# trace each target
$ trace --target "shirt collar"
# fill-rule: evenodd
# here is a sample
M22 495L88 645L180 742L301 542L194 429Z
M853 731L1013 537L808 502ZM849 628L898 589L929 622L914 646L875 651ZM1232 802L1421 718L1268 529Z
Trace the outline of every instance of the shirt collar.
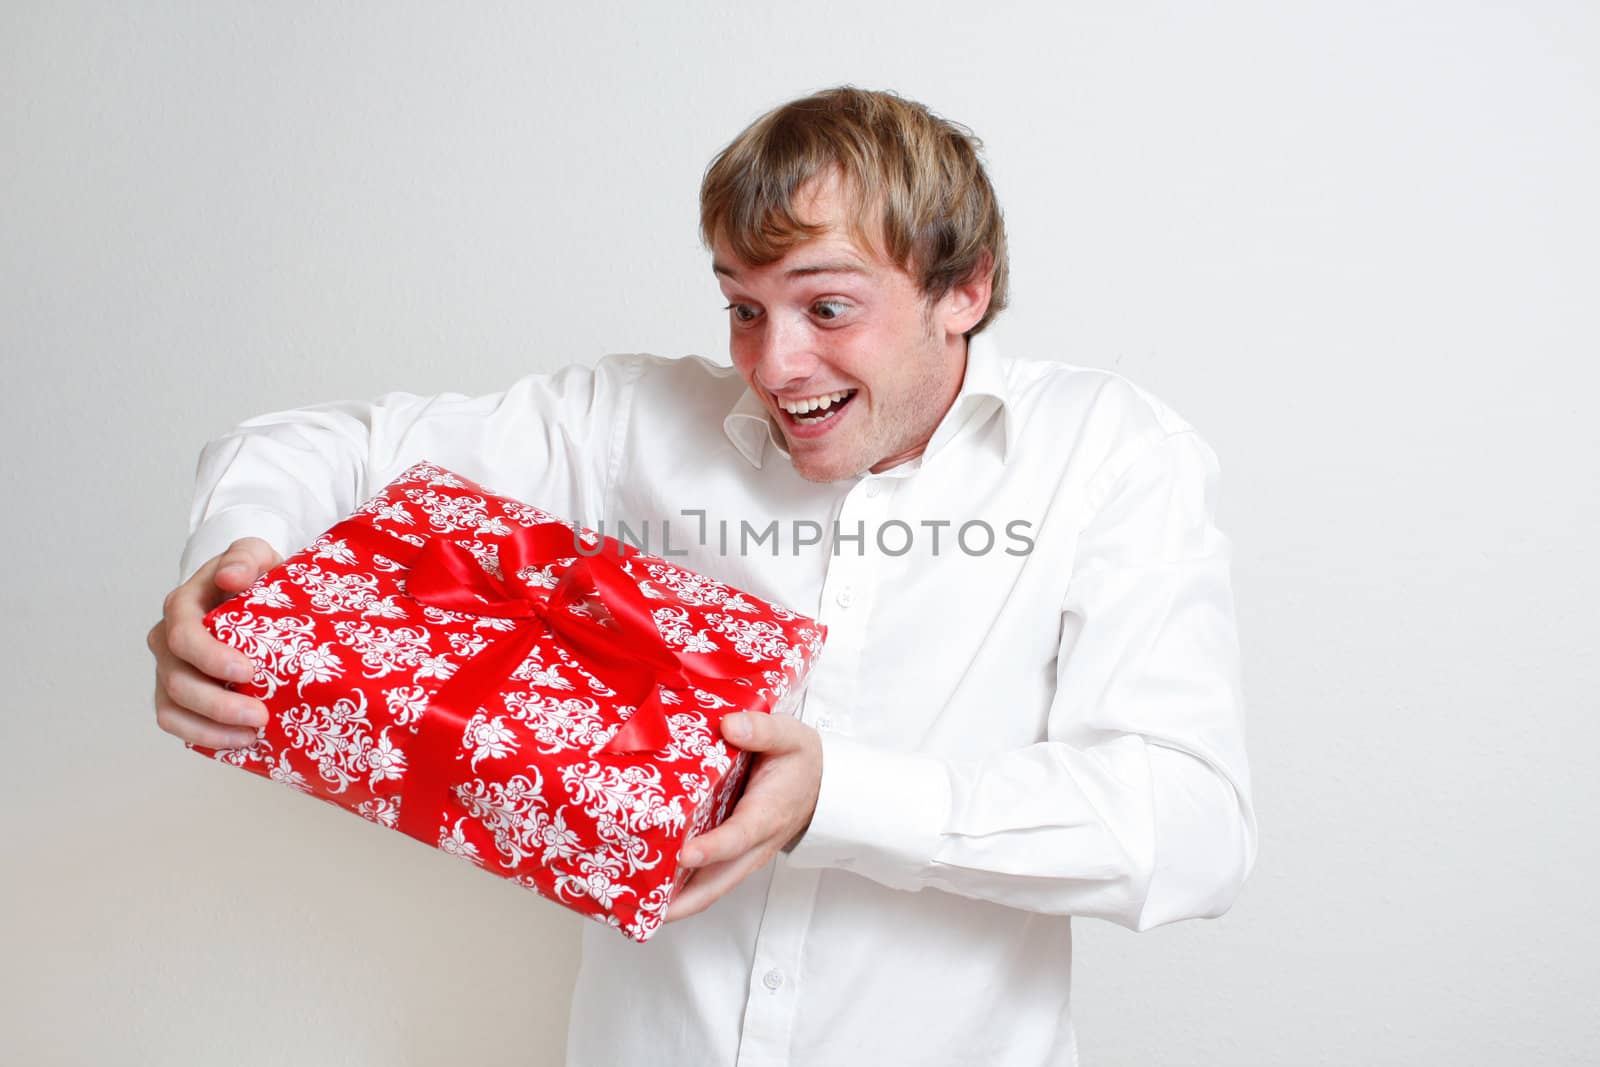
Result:
M766 450L769 444L785 454L779 431L772 424L765 406L748 386L740 396L724 420L724 432L742 455L755 467L762 468Z
M969 340L965 373L960 391L936 429L921 457L896 469L909 473L969 427L975 431L997 415L1002 421L1001 449L1003 462L1013 450L1016 430L1015 421L1009 410L1008 376L1005 362L991 339L984 333ZM725 434L745 458L755 467L762 468L769 445L787 458L781 432L774 426L763 402L747 386L723 421Z

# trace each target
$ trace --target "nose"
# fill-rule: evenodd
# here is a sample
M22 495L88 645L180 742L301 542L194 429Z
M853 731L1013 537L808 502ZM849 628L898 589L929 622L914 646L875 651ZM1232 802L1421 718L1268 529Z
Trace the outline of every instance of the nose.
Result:
M798 322L782 316L769 317L758 340L753 375L759 385L771 392L780 392L809 378L814 372L818 363L812 333L803 322Z

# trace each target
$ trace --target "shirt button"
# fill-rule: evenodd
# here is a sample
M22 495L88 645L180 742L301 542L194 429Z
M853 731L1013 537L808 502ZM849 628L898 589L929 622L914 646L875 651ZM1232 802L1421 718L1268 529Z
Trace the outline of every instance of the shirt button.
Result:
M883 491L883 486L881 481L874 480L868 483L865 490L866 494L869 498L875 498L881 495Z
M854 595L851 587L845 586L838 590L835 598L838 605L842 608L846 608L850 607L854 600Z
M778 969L771 969L763 977L762 981L764 986L770 991L775 991L779 989L783 982L783 975Z

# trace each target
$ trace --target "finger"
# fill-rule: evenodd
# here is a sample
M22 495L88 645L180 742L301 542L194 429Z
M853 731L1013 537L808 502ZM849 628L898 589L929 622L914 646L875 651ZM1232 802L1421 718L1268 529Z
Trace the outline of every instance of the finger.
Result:
M213 749L250 747L257 743L260 735L255 731L222 725L175 705L158 690L156 700L156 721L161 729L187 742Z
M716 828L691 838L680 851L680 864L684 866L702 868L734 858L760 846L773 836L775 820L768 817L758 806L742 803L729 818Z
M255 728L267 722L267 708L263 702L247 695L228 690L214 679L201 674L185 664L175 661L166 670L158 673L158 679L168 698L179 707L218 723Z
M683 888L673 899L664 918L669 922L698 914L735 887L746 878L770 862L776 850L763 848L744 853L730 860L696 871L691 883Z
M720 722L724 739L744 750L755 752L781 751L798 747L798 729L801 725L791 715L742 712L725 715Z
M218 558L218 564L213 579L218 587L231 592L237 592L247 587L261 575L282 561L276 551L265 541L259 538L250 537L237 540Z
M169 595L166 605L164 644L172 655L212 678L243 683L254 677L255 667L249 657L219 640L205 628L203 618L209 607L202 598L202 590L187 583Z

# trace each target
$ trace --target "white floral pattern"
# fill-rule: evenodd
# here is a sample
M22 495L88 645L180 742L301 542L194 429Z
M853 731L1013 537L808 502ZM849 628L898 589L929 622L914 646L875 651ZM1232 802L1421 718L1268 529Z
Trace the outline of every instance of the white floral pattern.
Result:
M393 744L389 735L392 727L385 727L374 746L366 754L366 760L370 771L369 788L376 789L380 782L391 780L399 780L403 775L406 768L406 757L404 751Z
M335 539L325 536L318 539L313 545L312 560L319 560L326 559L344 565L353 565L357 558L344 539Z
M365 691L356 689L353 698L342 697L325 706L305 702L282 713L282 730L294 746L316 761L318 773L335 794L344 792L353 781L365 775L368 768L368 750L371 745L371 724L368 718Z
M310 618L299 616L274 617L248 612L225 612L214 617L213 631L220 640L243 652L255 662L257 669L252 682L263 690L262 699L271 699L281 686L294 678L300 693L309 683L331 681L343 673L342 661L333 651L331 642L316 643L317 629Z
M374 797L361 801L355 808L356 813L373 822L393 829L398 826L399 804L397 799L392 797Z
M747 660L758 662L781 656L789 646L790 639L783 629L773 622L756 619L746 619L719 613L711 613L706 616L707 621L719 633L731 639L734 649Z
M645 570L653 584L671 593L682 603L693 606L721 605L727 599L730 591L726 585L706 576L664 564L646 564Z
M288 786L304 793L309 793L313 791L303 775L292 767L288 759L284 757L273 761L268 775L271 780Z
M696 653L708 653L716 651L721 646L711 638L705 628L696 628L687 609L683 607L670 606L654 609L652 613L655 623L668 645Z
M451 537L489 574L499 577L504 540L524 528L561 521L578 545L598 547L599 535L429 464L416 464L343 522L206 616L213 633L257 663L255 679L236 688L267 701L273 714L252 748L195 751L353 811L374 824L415 833L440 848L643 941L659 929L681 875L672 859L683 839L724 819L737 799L750 759L721 741L717 722L729 710L787 707L821 649L823 632L813 621L653 556L632 554L621 565L639 585L667 647L744 665L742 678L658 690L671 740L656 753L609 754L605 745L636 711L636 692L617 693L614 667L590 670L563 641L541 631L518 668L475 708L459 707L463 693L435 702L463 666L532 622L448 610L412 599L405 583L413 554L435 537ZM447 795L436 813L404 807L407 779L429 710L454 708L465 718ZM511 579L542 599L557 587L574 557L526 562ZM606 606L591 594L564 610L614 626Z
M410 726L420 721L428 703L428 691L421 685L399 686L385 691L384 695L389 714L397 725Z
M487 512L487 503L483 497L474 495L441 494L430 489L407 489L405 493L406 498L419 505L424 512L431 529L437 533L472 532L485 534L506 532L503 521L491 520Z
M598 703L592 700L543 696L536 693L512 692L504 695L505 709L515 721L522 723L538 746L537 751L544 755L554 755L564 751L588 751L608 740L612 731Z
M453 827L447 830L441 830L439 841L437 847L441 850L469 861L476 865L481 866L483 862L476 845L468 839L463 829L465 818L457 820Z
M294 583L304 589L312 609L321 614L345 614L362 611L378 600L376 576L328 571L321 566L290 562L285 569Z
M536 649L516 670L511 677L515 680L526 682L533 686L541 689L562 690L571 690L574 684L564 676L556 665L546 665L540 662L540 651Z
M419 627L390 628L363 621L337 620L334 624L335 633L344 645L359 654L366 678L373 679L382 678L395 671L414 669L428 660L430 653L429 631Z
M464 742L471 753L471 771L477 773L480 760L491 758L498 759L507 757L518 751L519 747L516 736L505 724L504 717L500 716L491 717L480 710L469 721L464 733Z
M280 580L267 583L262 579L251 586L247 593L245 601L246 606L265 607L283 609L291 607L294 601L283 589L284 582Z

